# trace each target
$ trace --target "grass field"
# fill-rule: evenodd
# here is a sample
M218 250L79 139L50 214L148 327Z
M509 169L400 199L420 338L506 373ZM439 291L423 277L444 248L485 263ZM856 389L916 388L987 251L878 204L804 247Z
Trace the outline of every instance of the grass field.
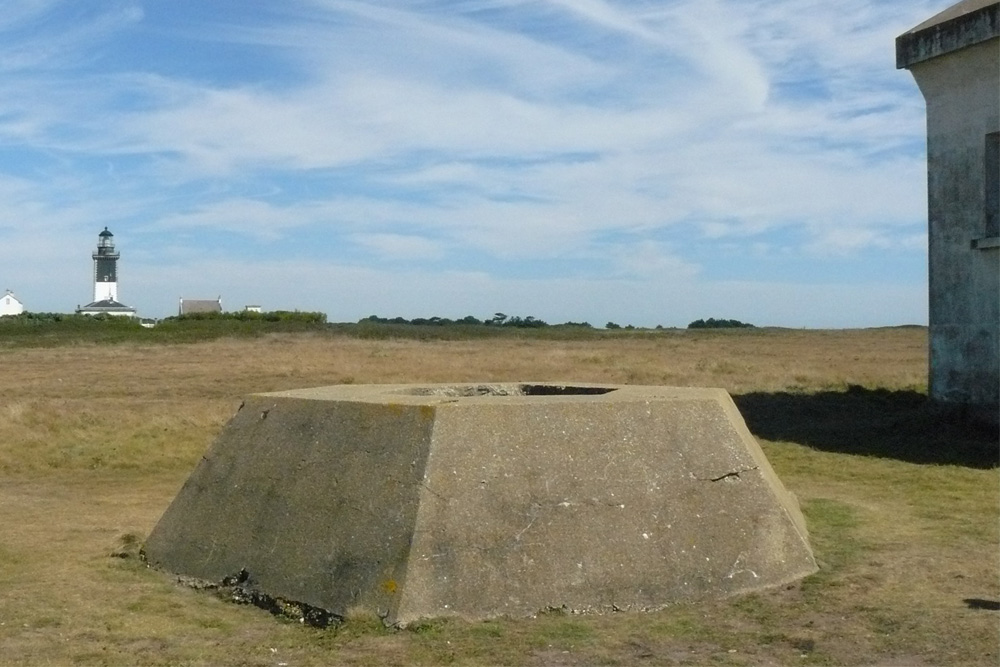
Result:
M362 339L341 334L304 333L174 344L65 342L45 347L0 345L0 664L467 665L996 665L1000 659L1000 490L996 434L969 428L925 403L926 331L920 327L856 331L677 331L571 339L507 336L469 340ZM656 613L571 616L549 613L532 619L430 620L405 630L392 630L367 617L352 618L336 629L317 630L177 584L168 575L147 569L136 556L140 544L214 437L247 393L340 383L503 381L519 380L715 386L728 388L782 480L801 500L821 571L793 586L718 602L677 605Z

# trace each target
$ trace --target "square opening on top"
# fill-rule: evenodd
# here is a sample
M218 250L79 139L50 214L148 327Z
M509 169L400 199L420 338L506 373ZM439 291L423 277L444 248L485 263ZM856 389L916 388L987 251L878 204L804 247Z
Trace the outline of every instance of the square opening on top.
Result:
M397 393L418 396L466 397L496 396L561 396L584 395L600 395L612 392L616 388L593 386L582 386L551 384L510 383L512 384L477 384L418 387L405 389Z

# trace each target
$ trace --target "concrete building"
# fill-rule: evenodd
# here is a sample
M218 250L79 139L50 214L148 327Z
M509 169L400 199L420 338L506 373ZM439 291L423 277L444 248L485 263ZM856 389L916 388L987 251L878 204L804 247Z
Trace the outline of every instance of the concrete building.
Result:
M118 316L135 317L136 313L135 309L118 302L118 278L117 263L121 254L115 250L113 234L106 227L100 232L97 248L91 255L94 262L93 281L93 301L85 306L76 308L76 314L94 315L103 314Z
M5 290L4 296L0 298L0 317L10 315L18 315L24 312L24 307L22 302L9 290Z
M897 68L909 69L926 100L929 219L929 319L930 349L929 388L932 399L969 408L992 421L1000 420L1000 3L996 0L963 0L896 38Z

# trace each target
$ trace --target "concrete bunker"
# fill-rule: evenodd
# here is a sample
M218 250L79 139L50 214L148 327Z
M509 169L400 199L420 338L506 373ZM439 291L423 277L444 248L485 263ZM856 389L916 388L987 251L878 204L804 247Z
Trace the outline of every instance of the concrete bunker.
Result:
M787 583L816 571L797 501L783 488L726 391L719 389L520 382L434 385L345 385L250 395L201 461L149 536L143 550L153 567L214 583L238 576L256 592L340 616L357 609L377 613L389 624L406 624L421 618L448 615L476 618L529 615L551 607L583 612L657 608L679 601L720 597Z

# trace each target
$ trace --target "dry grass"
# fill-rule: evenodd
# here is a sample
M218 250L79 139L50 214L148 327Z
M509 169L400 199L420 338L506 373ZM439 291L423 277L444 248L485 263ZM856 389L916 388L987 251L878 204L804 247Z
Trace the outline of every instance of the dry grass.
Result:
M923 403L927 333L919 328L837 332L777 331L677 333L590 341L494 340L430 342L293 335L170 346L78 346L7 350L0 375L0 664L31 664L522 664L526 665L655 664L996 664L1000 653L997 611L989 608L1000 599L999 504L995 441L943 420ZM209 443L246 393L337 383L486 381L530 380L721 386L732 392L779 474L803 502L822 572L791 588L712 604L682 605L654 614L619 614L603 617L543 617L482 623L435 621L394 633L361 616L335 631L310 629L173 584L170 578L142 567L133 554Z

